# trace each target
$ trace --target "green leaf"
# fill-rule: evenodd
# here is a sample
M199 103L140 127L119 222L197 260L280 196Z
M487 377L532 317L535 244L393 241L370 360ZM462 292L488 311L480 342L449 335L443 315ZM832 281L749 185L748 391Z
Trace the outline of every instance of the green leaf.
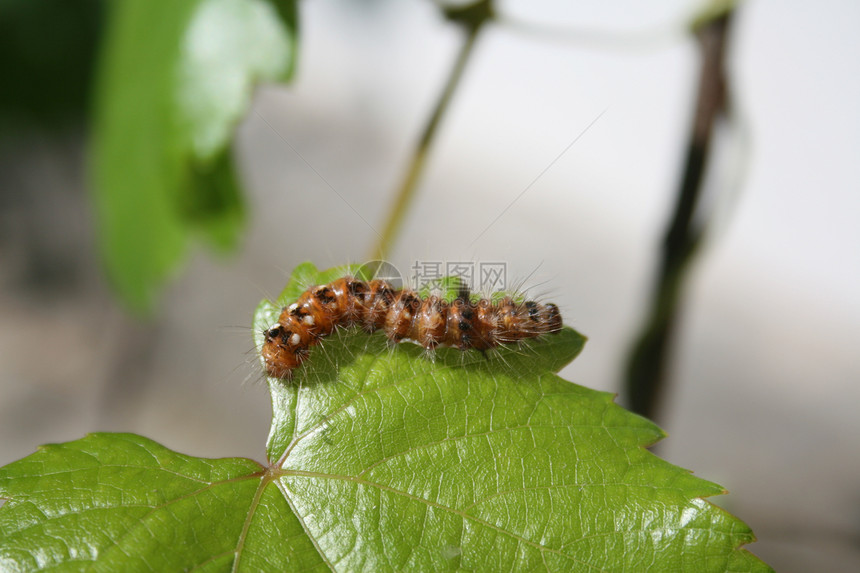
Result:
M642 448L664 437L656 425L613 404L612 395L574 385L552 374L580 353L586 339L568 327L561 332L521 346L500 348L487 358L475 351L438 350L432 362L416 344L404 343L388 349L383 336L343 329L316 347L290 383L269 378L274 414L268 449L268 468L243 459L203 460L177 454L137 436L101 434L42 450L0 470L0 496L11 498L0 511L0 570L179 571L193 568L209 571L337 570L341 571L466 570L495 571L771 571L741 546L755 539L746 524L701 497L723 493L722 488L661 460ZM270 327L280 310L309 286L326 283L356 267L319 272L309 263L299 267L276 303L265 302L256 310L255 331Z
M208 460L177 454L148 439L129 434L92 434L78 441L42 447L37 453L0 469L0 495L11 498L0 511L0 571L9 572L50 570L63 571L182 571L196 567L204 571L229 571L237 554L242 554L242 571L283 570L289 562L301 571L303 564L319 563L319 556L279 491L266 469L249 459Z
M101 244L108 272L118 292L132 307L143 311L151 305L157 288L181 261L191 235L200 234L222 250L235 246L244 221L244 210L232 160L231 143L235 126L247 110L255 83L288 79L294 66L296 29L295 0L117 0L113 5L100 73L94 124L94 195L101 232Z

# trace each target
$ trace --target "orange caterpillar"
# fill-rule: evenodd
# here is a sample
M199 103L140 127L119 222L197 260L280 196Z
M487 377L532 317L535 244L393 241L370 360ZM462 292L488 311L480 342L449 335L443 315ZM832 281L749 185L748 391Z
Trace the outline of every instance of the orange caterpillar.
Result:
M411 339L430 351L438 346L483 350L518 341L561 331L562 321L557 305L551 304L544 305L529 301L519 303L508 297L493 302L487 299L471 302L465 289L450 303L436 296L422 297L411 289L395 289L383 280L362 281L351 277L343 277L327 285L315 286L305 291L294 304L284 308L276 324L266 331L262 354L268 375L283 379L290 379L293 371L308 357L310 347L317 344L337 328L360 325L368 332L383 329L391 342Z

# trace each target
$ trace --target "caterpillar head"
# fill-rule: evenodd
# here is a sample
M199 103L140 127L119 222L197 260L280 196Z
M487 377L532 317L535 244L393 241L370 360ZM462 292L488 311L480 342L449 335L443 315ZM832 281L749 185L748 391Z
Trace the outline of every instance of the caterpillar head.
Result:
M307 349L301 345L301 339L299 335L291 331L281 324L277 323L265 332L265 339L262 350L262 355L267 373L271 376L283 379L291 378L292 371L300 365L307 353Z

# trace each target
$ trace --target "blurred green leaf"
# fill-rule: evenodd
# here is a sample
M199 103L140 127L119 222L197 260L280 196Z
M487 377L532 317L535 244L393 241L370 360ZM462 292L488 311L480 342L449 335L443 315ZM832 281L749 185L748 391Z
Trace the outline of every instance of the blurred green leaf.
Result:
M222 250L235 246L245 216L231 151L234 128L248 110L254 85L260 81L285 80L291 73L295 56L295 1L288 0L116 0L113 6L98 86L94 136L94 181L96 206L101 229L101 244L108 272L119 293L134 309L143 310L150 307L157 289L178 264L192 234L201 234Z
M242 229L244 221L244 206L239 182L232 156L232 145L219 152L209 164L200 169L200 164L195 163L191 167L194 171L190 179L191 189L181 198L184 202L179 208L189 228L198 228L215 248L226 251L233 247L238 239L237 232Z
M177 454L147 439L127 434L97 434L72 443L51 446L0 469L0 496L10 499L0 511L0 569L15 571L306 571L401 571L405 570L761 572L772 570L740 546L755 540L745 523L701 498L724 490L656 457L643 448L664 437L659 427L613 404L613 396L574 385L553 374L580 353L586 339L569 327L561 332L523 345L499 348L486 358L478 352L440 349L432 362L416 344L404 343L388 349L383 335L341 329L317 347L290 383L269 378L274 414L268 447L269 467L244 459L205 460ZM276 304L264 301L254 318L257 343L282 309L310 285L327 283L355 267L319 272L309 263L299 267Z

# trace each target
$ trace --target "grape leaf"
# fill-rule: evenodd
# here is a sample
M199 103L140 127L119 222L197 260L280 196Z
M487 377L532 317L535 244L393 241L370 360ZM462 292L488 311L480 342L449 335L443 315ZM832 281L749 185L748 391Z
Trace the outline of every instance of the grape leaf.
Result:
M151 305L155 290L180 261L191 235L199 234L223 250L235 244L244 221L244 208L233 163L231 144L234 128L249 107L252 89L258 81L287 80L294 69L296 33L295 0L120 0L113 2L97 86L94 125L94 199L101 232L100 242L107 270L116 290L131 307L143 311Z
M664 436L654 424L615 405L611 395L574 385L552 374L580 353L586 339L569 327L560 333L516 347L499 348L486 357L477 352L440 349L432 362L416 344L404 343L389 349L383 335L340 330L312 351L291 382L269 379L274 413L266 467L245 459L206 460L177 454L145 438L124 434L96 434L72 443L49 446L0 470L0 496L10 499L0 511L0 570L116 571L451 570L511 571L768 571L772 570L740 546L755 540L749 526L701 498L724 490L658 458L643 448ZM299 267L277 302L263 301L255 316L257 343L285 305L310 285L326 283L352 269L344 267L320 272L307 263Z

